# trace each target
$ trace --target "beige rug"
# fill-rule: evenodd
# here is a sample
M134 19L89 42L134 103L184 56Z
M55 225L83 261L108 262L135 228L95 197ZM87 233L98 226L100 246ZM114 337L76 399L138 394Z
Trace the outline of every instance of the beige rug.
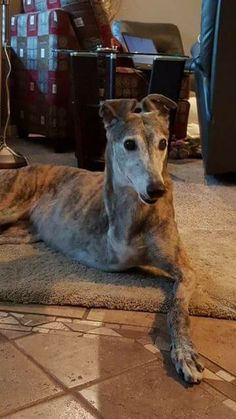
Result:
M88 307L104 307L116 309L150 311L166 311L169 304L169 297L172 286L171 282L153 272L137 270L129 273L109 274L90 269L68 260L62 255L49 249L42 243L38 243L31 245L0 245L0 300L20 303L65 304L80 305ZM198 274L198 286L191 303L191 313L201 315L236 319L236 184L226 186L212 182L208 184L204 178L201 161L182 161L168 164L170 171L173 176L176 213L179 229L193 264Z

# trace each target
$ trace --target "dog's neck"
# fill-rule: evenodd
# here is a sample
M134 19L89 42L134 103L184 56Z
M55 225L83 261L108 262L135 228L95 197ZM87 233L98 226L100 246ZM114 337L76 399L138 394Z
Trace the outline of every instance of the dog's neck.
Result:
M113 158L112 153L108 145L106 152L106 161L104 183L104 201L109 223L109 229L113 231L117 239L122 240L129 240L133 231L138 229L139 224L147 212L151 211L151 208L142 204L136 191L132 187L127 185L122 177L122 173L119 173L119 168Z
M130 187L123 184L122 179L117 171L119 170L113 160L113 157L110 150L107 146L106 155L106 161L104 181L104 199L105 207L107 214L109 222L109 228L111 228L115 231L118 236L129 229L130 225L132 222L132 214L134 210L138 208L138 197L136 193Z

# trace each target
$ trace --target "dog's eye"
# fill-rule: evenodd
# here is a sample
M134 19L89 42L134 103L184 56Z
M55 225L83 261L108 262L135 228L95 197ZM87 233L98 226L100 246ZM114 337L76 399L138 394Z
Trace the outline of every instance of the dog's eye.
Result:
M161 139L159 143L159 148L160 150L164 150L166 148L167 144L167 143L166 139Z
M137 149L137 145L135 141L132 139L127 139L124 143L124 147L129 151L133 151Z

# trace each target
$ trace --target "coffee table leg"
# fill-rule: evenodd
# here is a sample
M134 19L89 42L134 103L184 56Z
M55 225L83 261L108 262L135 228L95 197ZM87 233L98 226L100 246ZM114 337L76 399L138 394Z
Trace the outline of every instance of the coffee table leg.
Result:
M149 87L149 94L153 93L157 93L162 94L177 102L178 102L179 95L181 87L181 82L183 77L185 61L184 60L178 61L179 60L174 61L174 60L167 61L155 59L153 62L153 66L151 74L150 82ZM172 110L170 114L170 122L169 126L170 132L170 140L172 137L173 131L176 114L176 110Z
M97 110L99 106L99 86L98 75L97 56L75 55L71 54L71 74L72 96L72 100L75 140L75 152L78 162L78 167L84 168L88 168L97 148L99 140L96 135L99 131L96 125L99 124L98 116L94 119L94 115L98 114Z
M105 57L105 99L114 99L115 97L115 91L116 71L116 54L112 53L111 54L107 54Z

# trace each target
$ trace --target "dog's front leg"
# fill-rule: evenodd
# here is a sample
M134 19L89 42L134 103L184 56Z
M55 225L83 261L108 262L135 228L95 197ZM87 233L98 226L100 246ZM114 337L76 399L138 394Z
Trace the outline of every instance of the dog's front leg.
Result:
M184 250L180 246L178 253L176 265L173 267L173 274L176 280L174 287L172 304L167 316L171 337L171 357L178 373L183 376L186 382L193 383L199 383L201 380L204 367L200 361L197 351L194 346L191 339L189 329L189 316L188 309L191 296L195 286L195 274L190 266Z

